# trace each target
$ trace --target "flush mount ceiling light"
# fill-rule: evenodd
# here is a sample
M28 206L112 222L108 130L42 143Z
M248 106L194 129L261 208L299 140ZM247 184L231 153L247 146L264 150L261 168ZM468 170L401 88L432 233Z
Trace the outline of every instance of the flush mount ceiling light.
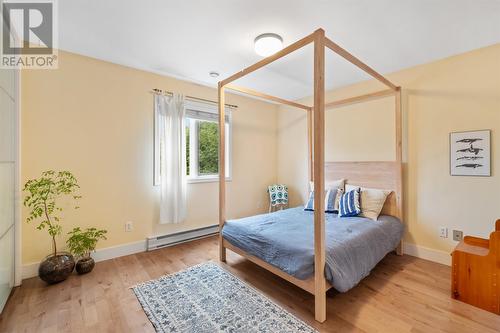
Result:
M283 48L283 41L282 37L274 33L266 33L260 35L256 37L254 41L255 47L255 52L259 55L265 57L269 56L277 52Z
M210 77L215 78L219 77L220 74L218 72L214 71L210 71L209 74Z

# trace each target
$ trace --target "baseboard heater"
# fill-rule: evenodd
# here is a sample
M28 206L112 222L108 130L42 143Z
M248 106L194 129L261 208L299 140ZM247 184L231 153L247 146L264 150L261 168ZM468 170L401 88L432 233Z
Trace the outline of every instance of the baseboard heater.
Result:
M181 243L202 238L214 235L218 233L219 225L214 225L206 227L170 234L146 238L147 247L147 251L149 251L175 245Z

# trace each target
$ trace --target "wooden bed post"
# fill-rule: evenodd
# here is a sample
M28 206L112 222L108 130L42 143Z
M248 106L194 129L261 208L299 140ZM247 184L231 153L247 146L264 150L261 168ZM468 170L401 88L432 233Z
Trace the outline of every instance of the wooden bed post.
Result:
M218 89L218 100L219 122L219 192L219 260L222 262L226 262L226 250L223 244L222 229L224 225L226 216L225 199L225 187L226 189L225 176L225 98L224 87L221 82L219 82Z
M396 184L398 196L396 197L397 203L398 218L402 221L404 217L403 210L403 175L402 152L402 119L401 96L402 92L399 86L395 93L395 114L396 142L396 166L397 170L396 175L397 175ZM396 249L396 253L399 255L403 255L403 241L401 241Z
M313 119L313 126L314 142L313 147L314 173L314 190L315 194L314 201L314 269L315 273L314 277L315 285L315 319L319 322L324 322L326 319L326 280L324 275L325 261L325 241L324 190L325 186L324 181L324 131L325 87L324 83L325 67L325 33L323 29L318 29L314 34L314 94Z
M308 167L309 180L311 183L314 179L314 172L313 151L313 108L309 108L311 109L307 111L307 129L308 151L308 162L309 160Z

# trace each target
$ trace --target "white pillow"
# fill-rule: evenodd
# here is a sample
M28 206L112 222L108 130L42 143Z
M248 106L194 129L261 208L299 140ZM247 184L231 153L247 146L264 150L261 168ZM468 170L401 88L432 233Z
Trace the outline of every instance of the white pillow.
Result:
M360 206L361 204L361 212L358 216L369 218L376 221L383 207L387 197L392 191L388 190L376 189L370 188L366 188L354 185L346 184L346 192L357 188L361 188Z
M327 191L331 189L336 190L336 189L340 189L344 190L345 179L342 179L338 180L325 182L325 191ZM309 182L309 187L310 191L314 191L314 182L312 181Z

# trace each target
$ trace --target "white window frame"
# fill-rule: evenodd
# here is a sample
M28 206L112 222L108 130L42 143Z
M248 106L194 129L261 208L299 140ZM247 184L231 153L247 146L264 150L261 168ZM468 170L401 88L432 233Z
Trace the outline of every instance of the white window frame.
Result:
M189 141L190 149L190 174L186 176L188 183L219 182L219 174L209 175L198 175L198 158L199 154L198 149L198 127L196 121L190 121L190 143ZM226 149L225 153L226 157L226 181L232 181L232 119L231 108L226 107L225 112L228 120L226 123ZM158 129L158 115L155 109L154 114L154 185L156 186L160 185L160 160L159 156L160 152L160 143ZM186 115L189 111L210 113L218 115L218 106L214 103L186 99L185 103ZM196 120L196 118L188 118Z

